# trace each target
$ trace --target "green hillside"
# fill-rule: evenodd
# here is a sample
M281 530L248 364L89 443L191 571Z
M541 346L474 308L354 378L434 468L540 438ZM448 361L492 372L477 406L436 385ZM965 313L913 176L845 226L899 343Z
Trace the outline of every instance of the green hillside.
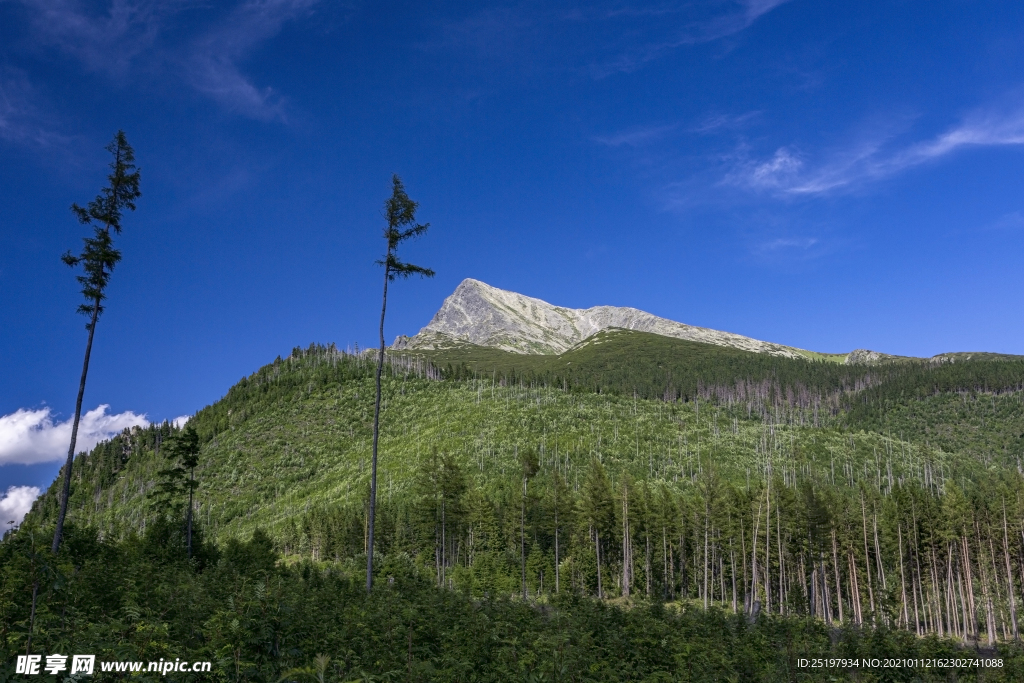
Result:
M512 596L545 604L567 593L631 604L638 598L693 609L807 619L834 627L894 629L988 647L1012 640L1018 623L1024 567L1024 478L1019 467L1024 446L1024 363L1020 358L888 363L860 366L779 358L616 330L557 357L522 356L478 348L391 356L385 373L377 529L382 577L409 574L477 601ZM202 440L195 513L202 535L223 547L265 530L286 565L309 565L356 580L365 562L366 514L373 401L373 359L314 344L262 368L195 415L192 421ZM167 528L167 517L151 508L167 459L157 449L177 432L166 424L125 432L76 460L68 516L75 526L94 529L106 543L133 542ZM45 527L57 514L55 486L38 500L26 525Z
M596 457L614 478L624 474L653 485L691 481L709 464L723 480L743 484L772 472L793 486L802 480L834 482L837 469L850 484L863 480L877 488L881 470L898 479L924 482L926 469L944 477L970 478L991 464L1012 467L1024 449L1024 411L1021 407L1022 362L978 362L932 366L870 368L790 360L640 333L613 333L559 357L523 356L487 349L473 349L460 359L449 352L428 358L442 368L438 373L420 357L396 358L385 384L380 478L384 504L409 496L422 462L434 451L456 457L475 487L501 487L518 478L517 452L536 449L541 472L558 473L576 488ZM312 508L361 505L368 485L373 396L372 360L312 345L241 380L221 401L199 412L193 422L205 444L199 474L204 486L198 513L214 533L232 535L263 527L275 532ZM143 527L149 495L165 462L153 453L159 427L119 437L80 459L71 507L103 531L117 535ZM46 496L38 504L44 517L55 502Z

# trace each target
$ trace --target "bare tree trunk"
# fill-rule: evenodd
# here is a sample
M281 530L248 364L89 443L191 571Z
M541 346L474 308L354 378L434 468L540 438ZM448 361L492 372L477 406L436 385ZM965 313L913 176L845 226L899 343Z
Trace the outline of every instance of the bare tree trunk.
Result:
M382 306L379 330L379 346L375 377L376 388L372 444L371 484L370 489L367 540L367 560L366 589L367 593L372 591L376 492L377 488L377 471L379 432L379 423L382 391L381 386L381 380L385 351L384 327L388 285L390 273L388 263L390 252L390 247L385 261Z
M781 541L781 516L778 504L776 508L777 522L777 546L779 565L778 577L779 581L779 614L784 614L785 580L785 569L782 542Z
M822 575L822 592L823 612L825 616L826 623L831 624L834 620L834 614L831 604L830 590L828 582L827 562L823 556L819 564ZM842 622L842 604L840 600L838 607L839 611L839 621ZM836 578L838 584L838 575Z
M904 558L902 542L902 532L901 525L898 525L899 556L900 564L901 592L901 615L904 628L908 628L909 615L908 610L904 563ZM916 616L916 603L915 605L915 618Z
M524 476L523 483L523 492L521 506L521 579L522 597L525 601L527 597L526 571L525 566L525 507L527 492L527 477Z
M835 583L838 608L838 615L840 624L844 621L843 616L843 608L841 590L840 572L838 562L838 554L836 534L834 527L832 531L833 560L836 578Z
M64 525L67 511L73 462L84 394L95 329L97 323L100 307L100 301L98 297L94 303L93 311L88 328L89 332L79 389L77 397L70 444L65 466L60 507L51 549L53 554L57 554L62 538Z
M190 560L192 556L192 531L193 509L194 467L190 469L189 496L187 519L187 555Z
M1003 505L1003 520L1004 542L1003 544L1004 552L1011 618L1012 635L1015 640L1019 639L1019 634L1016 610L1013 574L1011 567L1008 543L1007 523L1005 509L1005 499Z
M872 618L872 622L874 622L875 607L873 594L871 570L870 565L870 559L868 549L868 545L866 523L866 515L865 502L862 493L861 497L862 509L863 542L865 553L865 565L867 577L867 584L869 596L869 602Z
M559 533L558 518L557 503L556 503L554 515L555 535L555 589L556 595L559 591L560 585L559 548Z
M752 541L751 560L751 591L750 608L753 609L754 602L756 602L758 593L757 549L757 540L759 528L761 505L759 501L759 506L756 519L754 534Z
M445 584L447 563L446 532L446 500L442 489L441 500L442 523L441 526L441 550L440 573L440 584L443 588Z
M26 655L31 654L31 648L32 638L34 631L34 624L36 612L38 585L38 579L33 584L32 598L31 605L29 630L27 638L26 649Z
M876 555L875 554L878 574L880 577L882 583L883 591L887 590L887 585L884 566L882 559L878 532L877 513L873 511L873 518L874 536Z
M1000 625L1003 632L1004 640L1008 638L1005 615L1002 609L1001 604L1002 600L1001 596L1000 579L994 553L994 545L990 533L988 541L990 549L990 557L993 573L991 588L995 590L995 603L992 607L993 611L993 630L995 626L994 617L996 606L998 606L999 618Z
M632 560L631 543L629 523L628 490L624 484L623 489L622 509L623 515L623 542L622 593L623 597L629 597L632 580Z
M851 548L848 555L848 559L849 583L851 607L854 613L853 618L858 625L863 624L863 619L861 605L861 599L856 568L856 562L854 554Z
M669 582L668 559L669 557L667 545L667 530L663 524L663 581L662 600L666 600L668 597L668 586Z
M708 551L709 519L709 502L705 496L705 520L704 539L703 562L703 606L706 611L709 605L708 596L708 583L709 579L708 575L709 569Z
M743 570L743 590L745 606L745 609L748 608L750 600L749 594L749 585L747 567L747 560L745 540L745 527L742 516L740 516L741 528L741 554Z
M771 597L770 574L770 514L771 508L770 491L770 474L766 497L767 499L766 521L765 568L764 574L765 580L765 608L766 612L771 612Z
M730 572L732 589L732 608L735 615L737 611L737 598L736 573L735 554L733 548L733 538L730 536L730 560L731 568Z
M966 534L961 537L961 543L963 551L963 555L962 559L966 577L968 602L970 618L970 634L977 637L979 634L977 630L977 610L975 600L973 578L973 569Z
M646 592L646 596L649 600L651 592L651 553L649 532L645 531L646 552L645 555L645 570Z

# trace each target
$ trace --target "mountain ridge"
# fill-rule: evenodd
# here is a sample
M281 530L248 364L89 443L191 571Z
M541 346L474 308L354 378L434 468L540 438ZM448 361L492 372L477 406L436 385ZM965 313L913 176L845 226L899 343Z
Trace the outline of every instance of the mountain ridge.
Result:
M430 351L454 349L467 345L491 348L526 355L560 355L582 344L599 332L614 329L648 332L667 337L710 344L782 357L851 364L871 363L904 358L862 348L839 354L823 353L756 339L739 334L686 324L660 317L635 308L602 305L583 309L576 309L554 305L540 299L497 288L472 278L465 278L445 300L430 322L414 336L399 335L389 349L396 351Z
M632 307L598 306L582 309L556 306L542 300L491 286L468 277L446 299L431 321L413 337L399 336L391 348L395 350L434 350L466 343L530 355L557 355L565 352L601 331L613 328L650 332L664 336L725 346L750 351L794 358L824 355L736 334L672 321Z

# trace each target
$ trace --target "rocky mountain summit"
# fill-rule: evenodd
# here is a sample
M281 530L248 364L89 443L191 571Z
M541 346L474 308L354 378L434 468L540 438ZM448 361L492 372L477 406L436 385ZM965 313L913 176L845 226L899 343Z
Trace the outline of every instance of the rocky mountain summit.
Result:
M643 331L670 337L731 347L760 353L797 358L815 355L799 349L762 341L736 334L689 325L658 317L635 308L607 306L577 309L556 306L538 299L499 289L473 279L465 279L445 301L428 325L413 337L399 336L391 348L398 350L435 350L471 344L525 354L561 354L603 330L614 328Z

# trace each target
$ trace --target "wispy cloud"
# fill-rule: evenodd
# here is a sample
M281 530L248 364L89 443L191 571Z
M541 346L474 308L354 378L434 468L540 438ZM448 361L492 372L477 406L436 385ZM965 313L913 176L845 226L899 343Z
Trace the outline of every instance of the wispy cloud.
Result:
M1013 211L1000 216L997 220L985 227L985 229L995 231L1015 231L1024 229L1024 212L1018 211Z
M32 410L20 409L11 414L0 417L0 465L29 464L58 461L66 457L71 438L72 420L57 423L53 419L50 408ZM108 414L109 405L103 404L81 416L76 443L76 451L80 452L89 450L101 441L108 439L125 429L149 424L144 415L139 415L129 411L118 414Z
M935 137L895 148L885 136L856 143L820 163L812 163L802 154L789 147L778 148L771 158L759 161L743 160L723 179L725 183L756 190L769 191L792 196L818 195L852 188L893 176L905 170L940 159L966 148L1024 145L1024 106L1010 109L988 109L975 112L960 123Z
M698 124L690 128L688 132L703 134L733 129L742 128L761 115L761 111L751 111L738 115L718 114L707 116Z
M198 91L210 97L232 111L260 120L285 119L285 112L280 95L271 87L257 87L240 70L239 63L251 54L255 48L277 34L286 22L309 13L319 0L250 0L235 8L224 22L191 45L186 62L189 83Z
M681 3L674 11L681 16L686 16L695 10L703 10L703 16L690 20L682 19L682 24L661 39L646 41L631 49L622 51L616 57L593 65L591 71L595 78L603 78L618 73L632 72L672 51L685 46L712 42L744 31L766 14L791 0L734 0L730 2L694 3ZM672 22L659 16L659 23L673 26Z
M271 86L259 86L243 73L240 64L261 45L276 35L287 22L308 15L320 0L245 0L226 12L195 0L111 0L100 8L73 0L20 0L30 11L34 48L49 47L73 57L87 69L126 83L153 82L164 76L176 78L235 113L261 120L284 119L283 99ZM178 30L185 21L198 22L198 28L190 24L188 30ZM198 34L198 38L183 39L179 36Z
M75 0L21 0L21 4L29 8L36 44L54 47L77 59L89 70L122 76L132 69L139 57L151 51L172 17L183 9L198 4L193 0L111 0L100 8Z
M0 529L6 529L19 526L30 509L33 503L42 491L38 487L24 486L13 486L8 488L6 492L0 499Z
M669 125L651 126L632 128L628 130L605 136L597 136L593 138L596 143L611 147L620 147L624 146L633 147L648 144L663 137L667 134L677 129L677 125Z
M0 66L0 139L7 141L39 148L53 148L65 146L70 138L57 132L55 127L39 109L38 96L24 72L8 66Z
M774 252L793 249L806 250L815 246L818 242L818 238L776 238L767 241L759 245L759 250L767 252Z
M632 72L680 47L711 42L743 31L768 12L791 0L673 0L635 5L616 0L598 0L568 10L534 0L520 0L510 5L477 8L472 14L442 23L437 38L420 44L425 49L452 48L471 51L475 56L496 60L517 60L524 62L551 59L558 69L574 69L598 79L621 73ZM587 25L585 35L576 29Z

